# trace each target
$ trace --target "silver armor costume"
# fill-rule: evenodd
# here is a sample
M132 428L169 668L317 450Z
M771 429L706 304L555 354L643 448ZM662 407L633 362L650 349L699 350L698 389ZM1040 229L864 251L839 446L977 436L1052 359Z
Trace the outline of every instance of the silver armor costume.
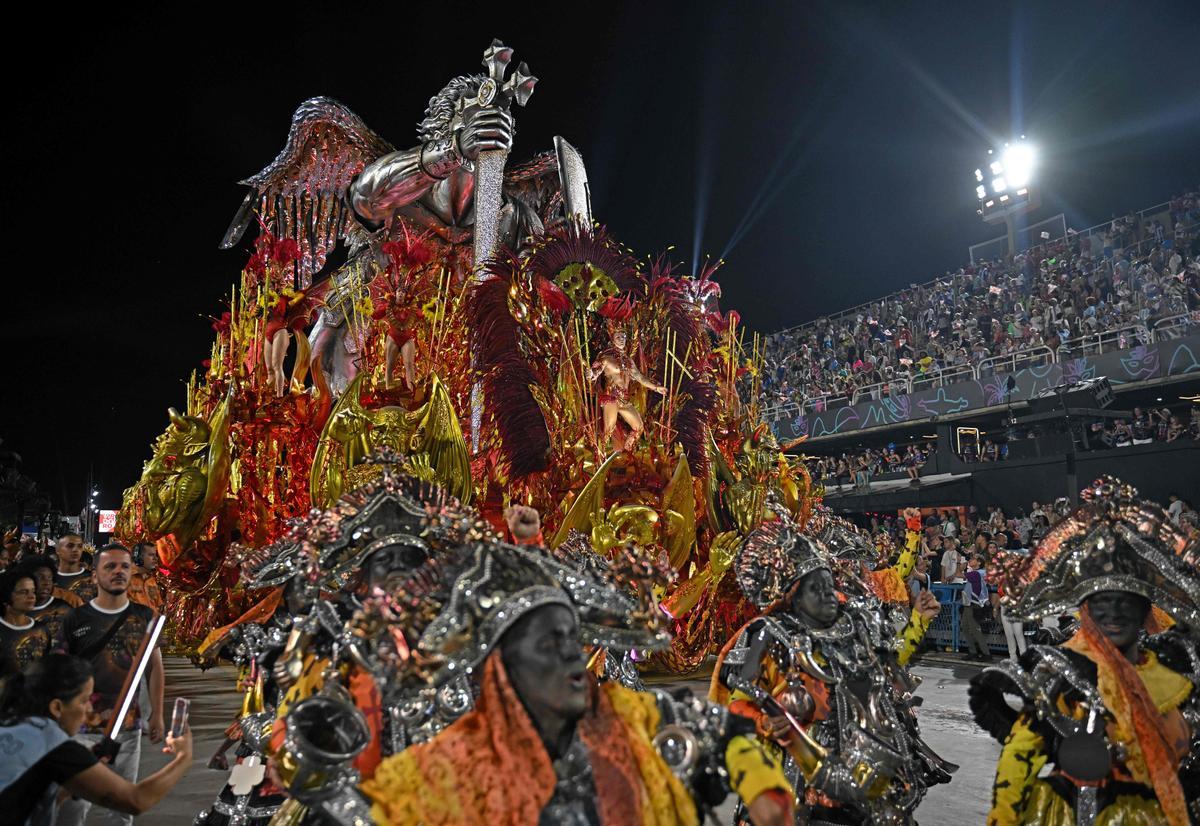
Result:
M852 597L843 603L837 620L827 629L814 628L782 609L751 622L722 661L721 679L729 688L749 695L764 658L770 658L778 672L799 685L802 675L823 685L828 694L829 715L806 726L808 734L827 754L810 778L789 754L784 769L797 792L809 787L842 805L835 809L815 808L809 821L798 811L797 822L907 824L929 785L948 782L954 766L943 761L921 739L912 702L918 682L897 662L894 631L878 601Z

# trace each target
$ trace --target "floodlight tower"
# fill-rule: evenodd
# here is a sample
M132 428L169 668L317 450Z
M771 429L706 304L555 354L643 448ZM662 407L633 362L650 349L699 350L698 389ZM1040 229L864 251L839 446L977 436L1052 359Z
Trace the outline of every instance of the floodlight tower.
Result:
M1037 158L1035 149L1022 135L1019 141L1009 144L998 150L990 150L984 166L975 170L976 195L979 202L977 212L988 225L1002 223L1006 226L1009 258L1016 254L1016 217L1040 207L1040 190L1031 184Z

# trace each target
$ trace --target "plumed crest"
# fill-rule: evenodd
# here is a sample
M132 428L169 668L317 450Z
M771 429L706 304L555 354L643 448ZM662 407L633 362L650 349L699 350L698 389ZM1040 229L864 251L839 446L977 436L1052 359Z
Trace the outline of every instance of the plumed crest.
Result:
M589 227L577 221L569 221L546 232L528 259L527 266L531 275L554 281L563 270L572 265L588 264L593 271L602 273L612 280L620 291L638 298L645 293L645 283L634 258L618 246L602 226Z
M709 470L709 452L712 418L717 407L717 388L708 372L682 376L679 388L679 396L682 400L675 413L673 423L693 477L706 478Z
M1136 489L1106 475L1081 492L1082 504L1058 524L1027 557L1007 556L1001 560L998 578L1014 615L1033 619L1070 612L1089 596L1101 591L1127 591L1145 597L1180 623L1200 628L1200 576L1196 573L1200 554L1200 538L1173 525L1161 507L1139 497Z

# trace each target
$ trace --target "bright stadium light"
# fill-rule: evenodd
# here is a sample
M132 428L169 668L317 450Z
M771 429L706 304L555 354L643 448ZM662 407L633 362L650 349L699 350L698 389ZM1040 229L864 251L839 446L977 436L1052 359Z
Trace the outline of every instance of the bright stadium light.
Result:
M1026 186L1030 182L1035 164L1036 154L1033 147L1025 143L1019 143L1006 149L1003 156L1003 163L1009 181L1013 187L1018 188Z
M988 151L981 165L974 169L974 185L977 198L976 211L986 224L1001 224L1006 230L1007 256L1018 253L1017 218L1039 208L1041 204L1040 190L1034 180L1037 169L1038 153L1036 146L1022 136Z

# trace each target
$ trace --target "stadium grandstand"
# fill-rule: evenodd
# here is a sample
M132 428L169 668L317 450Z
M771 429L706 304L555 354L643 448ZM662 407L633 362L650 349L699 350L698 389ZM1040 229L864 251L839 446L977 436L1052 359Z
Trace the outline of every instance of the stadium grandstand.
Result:
M1190 191L1172 200L1036 246L1005 260L977 261L924 284L767 336L761 382L763 408L781 442L802 442L815 478L826 484L828 504L844 512L942 504L1019 504L1031 498L1053 501L1103 472L1119 475L1164 499L1169 489L1200 489L1200 192Z

